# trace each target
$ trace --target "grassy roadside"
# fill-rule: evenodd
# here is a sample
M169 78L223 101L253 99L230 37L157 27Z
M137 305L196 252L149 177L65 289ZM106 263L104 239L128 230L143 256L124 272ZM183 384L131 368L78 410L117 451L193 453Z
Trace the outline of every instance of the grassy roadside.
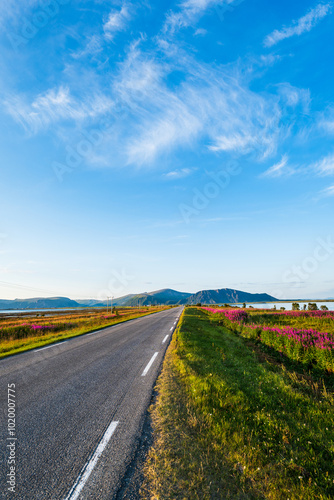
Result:
M303 376L278 363L262 352L258 352L256 344L233 333L218 324L218 320L198 309L186 308L167 353L162 372L157 384L159 394L157 402L151 410L154 430L154 444L145 467L145 479L141 492L142 498L159 500L234 499L330 500L334 497L333 393L310 374Z
M29 350L47 346L70 338L75 337L89 333L141 317L153 314L162 310L162 309L144 312L129 314L108 319L98 324L93 325L88 317L87 323L79 326L80 327L62 331L58 333L47 333L43 335L29 336L28 338L7 340L1 340L0 345L0 359L7 357L11 355L18 354ZM169 308L167 306L164 310Z

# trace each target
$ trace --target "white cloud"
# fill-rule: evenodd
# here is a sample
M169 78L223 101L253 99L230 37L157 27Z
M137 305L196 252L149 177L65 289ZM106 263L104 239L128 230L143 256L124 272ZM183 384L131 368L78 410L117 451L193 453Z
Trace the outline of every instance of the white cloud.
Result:
M2 3L0 13L0 26L5 24L8 29L8 22L15 24L19 24L24 22L23 16L28 14L30 10L40 6L40 0L5 0L7 1Z
M120 10L112 10L109 15L107 22L104 25L104 30L105 34L108 39L113 39L113 38L117 32L124 31L130 18L130 5L124 3Z
M97 35L94 35L90 37L85 45L85 47L76 51L71 54L74 59L80 59L89 56L95 57L96 56L103 51L103 46L102 37Z
M112 108L113 102L104 96L98 94L77 100L70 95L70 90L66 87L61 86L56 89L51 89L44 93L39 95L29 104L26 99L19 96L9 96L4 102L7 112L29 132L34 133L49 126L51 124L60 121L68 120L81 121L88 117L93 118L104 113Z
M124 150L130 163L142 164L154 161L157 156L179 147L192 147L196 141L201 141L203 150L208 149L215 152L226 151L240 153L255 151L261 156L266 156L275 151L279 133L280 112L275 97L263 97L250 91L240 75L231 68L218 68L196 62L193 58L178 51L176 60L165 64L147 56L136 47L129 55L114 86L117 90L119 99L128 106L132 118L128 116L126 121L129 138L125 140ZM170 88L167 84L169 74L176 70L184 71L184 80L175 88Z
M333 185L329 187L320 192L320 196L323 197L329 197L334 196L334 185Z
M320 175L325 175L323 176L330 175L334 175L334 153L333 153L326 156L314 164L313 163L312 170L314 171Z
M288 166L288 156L284 155L281 160L281 161L277 163L264 172L260 177L268 177L275 178L283 176L291 175L294 173L294 169Z
M304 113L308 113L311 101L311 98L309 89L305 89L292 86L291 84L286 82L287 83L282 83L278 85L278 92L281 98L284 103L284 105L289 107L294 108L301 105Z
M264 43L265 47L270 47L278 43L283 40L291 37L296 35L300 35L304 33L309 31L318 24L320 20L330 13L332 6L330 2L326 4L319 4L314 8L307 14L298 20L293 22L292 26L284 27L280 30L275 30L265 38Z
M202 28L200 28L196 30L194 34L194 36L205 36L207 34L207 30Z
M179 6L179 10L176 12L172 11L167 15L165 24L164 28L164 32L167 33L168 32L172 34L179 29L191 26L196 23L201 16L209 9L215 6L223 4L229 5L233 3L234 0L230 0L226 1L222 0L183 0Z
M193 170L188 168L184 168L182 169L176 170L168 172L169 173L164 174L164 178L167 180L175 180L183 178L189 176L192 172Z
M102 127L102 116L109 123L104 135L106 140L89 159L90 163L102 168L130 165L145 166L153 165L156 160L179 149L199 149L204 152L243 154L254 153L259 160L275 154L281 134L280 122L281 112L278 95L255 93L249 89L250 72L248 66L243 69L239 61L237 65L218 66L196 61L191 54L183 52L179 47L162 40L160 46L165 55L143 51L140 40L131 46L126 57L116 69L103 90L99 88L98 81L89 74L75 83L75 94L65 85L51 89L32 98L12 95L6 98L5 105L11 116L32 134L58 124L58 133L68 130L68 121L75 123L74 135L83 127ZM176 71L180 77L177 83L173 82L173 75ZM67 77L72 77L68 70Z
M318 120L318 127L319 127L324 130L328 133L330 134L334 134L334 108L333 106L328 108L325 112L321 114Z

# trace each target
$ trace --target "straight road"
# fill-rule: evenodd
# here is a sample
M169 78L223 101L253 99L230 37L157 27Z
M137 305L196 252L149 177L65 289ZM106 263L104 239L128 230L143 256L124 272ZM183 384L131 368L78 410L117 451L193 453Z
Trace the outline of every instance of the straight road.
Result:
M21 500L111 500L115 497L139 439L145 413L151 398L153 386L170 339L182 310L178 307L66 341L62 343L17 355L0 361L1 449L1 498ZM10 395L15 401L16 418L14 430L10 424L11 436L8 429L8 387L12 387ZM10 471L9 460L15 460L15 470ZM14 493L7 489L11 487L10 479L15 481Z

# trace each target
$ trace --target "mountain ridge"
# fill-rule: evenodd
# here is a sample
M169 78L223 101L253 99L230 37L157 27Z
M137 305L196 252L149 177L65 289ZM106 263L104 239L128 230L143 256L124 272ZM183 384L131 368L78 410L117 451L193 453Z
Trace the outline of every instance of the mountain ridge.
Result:
M112 300L113 306L124 307L144 306L164 304L165 305L193 305L198 303L213 304L248 302L275 302L279 300L265 293L261 294L254 294L237 290L226 288L211 290L202 290L195 293L185 292L181 292L171 289L165 288L156 291L125 295ZM106 307L107 301L94 299L77 300L73 300L66 297L36 297L29 299L18 299L10 300L0 299L0 309L16 310L19 309L42 309L65 308L96 307ZM111 299L107 304L111 306Z

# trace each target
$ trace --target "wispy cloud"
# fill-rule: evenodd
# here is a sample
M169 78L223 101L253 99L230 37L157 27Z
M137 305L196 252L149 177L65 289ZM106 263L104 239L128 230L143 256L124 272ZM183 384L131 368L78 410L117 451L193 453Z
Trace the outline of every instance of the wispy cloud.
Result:
M326 197L330 197L334 196L334 185L331 186L323 190L319 193L321 198Z
M202 28L200 28L196 30L194 34L196 36L205 36L207 34L207 30Z
M103 37L102 37L98 35L93 35L85 42L85 46L79 50L75 51L71 54L74 59L79 59L83 58L87 56L92 56L92 57L96 56L102 52L103 50Z
M22 16L27 14L30 10L40 6L40 0L8 0L4 3L2 3L0 11L0 26L5 25L8 29L8 21L14 24L23 22Z
M163 31L166 33L170 33L172 34L179 29L187 27L192 26L197 23L200 17L209 9L215 6L222 4L232 4L234 0L230 0L226 1L222 0L185 0L180 3L178 12L172 11L168 13L164 27Z
M157 158L175 151L180 148L189 149L200 147L203 152L211 151L215 153L226 152L240 154L255 152L260 159L275 153L281 132L280 127L281 112L277 96L252 92L249 87L250 74L248 67L244 68L245 77L241 65L218 66L197 61L192 55L165 41L165 57L155 51L146 51L141 47L145 40L141 39L131 45L125 58L110 78L108 86L100 90L97 82L86 79L76 84L75 95L66 84L50 89L30 99L20 95L10 95L5 100L6 111L29 132L35 133L57 123L61 126L70 120L75 122L79 129L87 118L91 126L99 123L99 118L105 114L111 124L104 143L90 160L95 162L97 166L106 167L116 163L120 165L151 165ZM170 85L170 77L176 71L183 75L179 83Z
M278 85L278 92L284 102L284 105L293 108L300 106L302 107L304 113L308 113L309 111L311 100L310 90L296 87L287 82Z
M192 174L193 170L189 168L185 168L177 170L176 170L168 172L169 173L164 174L164 179L169 180L176 180L184 178Z
M312 165L311 169L316 173L323 176L332 175L334 175L334 153L331 153Z
M68 87L59 86L61 87L51 89L42 94L40 94L30 103L24 98L20 96L10 96L5 99L4 105L8 113L30 133L35 133L53 123L66 120L81 121L88 117L93 118L102 114L111 109L113 104L112 100L98 94L83 96L80 100L72 97Z
M275 30L265 38L264 43L265 47L271 47L276 44L283 40L291 37L296 35L298 36L304 33L309 31L319 23L321 19L322 19L330 13L332 6L331 2L326 4L319 4L308 13L296 21L294 21L290 27L284 27L280 30Z
M327 133L332 134L334 133L334 107L332 106L331 106L324 112L320 114L318 121L318 127L319 127L327 132Z
M294 169L288 166L288 160L289 160L287 155L284 155L281 160L281 161L275 164L259 176L262 177L268 177L275 178L283 176L288 176L292 175L295 171Z
M254 150L264 157L275 151L279 134L280 110L275 96L263 96L250 91L241 74L232 67L217 67L197 62L190 55L178 50L174 57L173 46L168 46L171 57L165 62L157 61L153 55L149 56L136 47L132 49L115 85L120 99L128 105L138 119L128 121L128 132L132 123L135 127L125 148L129 163L141 163L152 162L158 155L180 146L189 148L197 141L201 141L205 148L217 153L225 151L243 153ZM167 83L170 74L175 70L182 71L184 78L179 86L170 88Z
M105 34L108 39L113 39L117 32L120 32L125 30L129 21L131 17L130 12L131 5L127 3L124 3L120 10L112 10L109 14L108 19L103 26Z

